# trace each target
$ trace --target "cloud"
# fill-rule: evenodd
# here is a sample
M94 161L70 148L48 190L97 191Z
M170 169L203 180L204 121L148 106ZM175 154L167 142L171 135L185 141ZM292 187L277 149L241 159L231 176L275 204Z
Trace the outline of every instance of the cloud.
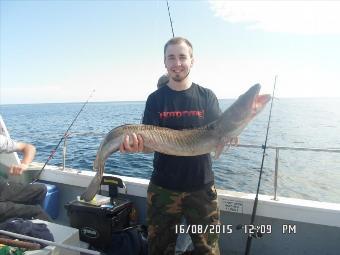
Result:
M221 18L231 23L243 23L247 29L254 30L260 30L268 32L278 32L313 35L324 34L340 34L340 1L210 1L210 6L216 16Z

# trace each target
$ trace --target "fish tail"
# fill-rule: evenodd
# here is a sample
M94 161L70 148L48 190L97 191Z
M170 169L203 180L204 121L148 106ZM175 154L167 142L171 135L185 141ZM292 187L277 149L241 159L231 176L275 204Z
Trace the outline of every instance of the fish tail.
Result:
M90 201L94 198L100 187L102 179L102 174L100 174L100 170L99 172L98 170L95 176L92 180L91 182L85 191L80 197L80 199L86 201L86 202Z

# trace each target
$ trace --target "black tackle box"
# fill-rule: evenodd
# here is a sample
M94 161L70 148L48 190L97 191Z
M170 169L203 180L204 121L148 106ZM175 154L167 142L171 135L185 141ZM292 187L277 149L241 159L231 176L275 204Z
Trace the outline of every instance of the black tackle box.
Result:
M76 200L70 202L65 205L70 222L70 226L79 229L79 236L81 241L87 242L96 248L105 249L109 247L111 243L111 239L112 235L115 231L119 231L130 226L131 216L134 210L132 202L128 200L115 197L111 197L111 201L108 203L100 205L94 205ZM115 191L110 190L110 195L118 193L116 192L117 186L115 185L110 185L109 188ZM107 177L117 179L116 177L107 176L103 182L107 181Z

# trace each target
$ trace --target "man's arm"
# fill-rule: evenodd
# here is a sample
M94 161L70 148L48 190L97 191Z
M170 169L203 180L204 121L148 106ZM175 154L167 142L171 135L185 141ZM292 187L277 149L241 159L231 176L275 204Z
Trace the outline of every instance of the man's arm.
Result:
M129 152L132 153L138 152L149 153L154 152L153 150L144 146L144 144L142 136L134 133L130 134L125 137L123 142L120 146L120 152L123 153ZM142 123L145 124L153 125L157 125L157 117L154 112L155 106L151 103L155 102L151 99L151 96L149 96L146 102L145 111L144 109L143 119ZM132 140L132 142L129 141Z
M16 151L19 152L23 153L23 159L21 160L21 164L17 165L12 165L10 168L9 173L13 175L20 175L27 169L29 164L31 163L34 158L36 151L35 147L33 145L25 143L19 142L17 142Z

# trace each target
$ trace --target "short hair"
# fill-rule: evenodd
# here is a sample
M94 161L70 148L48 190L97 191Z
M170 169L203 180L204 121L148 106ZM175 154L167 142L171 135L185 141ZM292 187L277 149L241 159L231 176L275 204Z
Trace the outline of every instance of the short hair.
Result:
M164 47L164 58L165 56L167 47L170 45L174 45L179 44L183 42L189 47L190 53L190 57L193 57L193 49L192 45L189 40L185 39L187 38L179 37L174 37L167 41L167 42Z

